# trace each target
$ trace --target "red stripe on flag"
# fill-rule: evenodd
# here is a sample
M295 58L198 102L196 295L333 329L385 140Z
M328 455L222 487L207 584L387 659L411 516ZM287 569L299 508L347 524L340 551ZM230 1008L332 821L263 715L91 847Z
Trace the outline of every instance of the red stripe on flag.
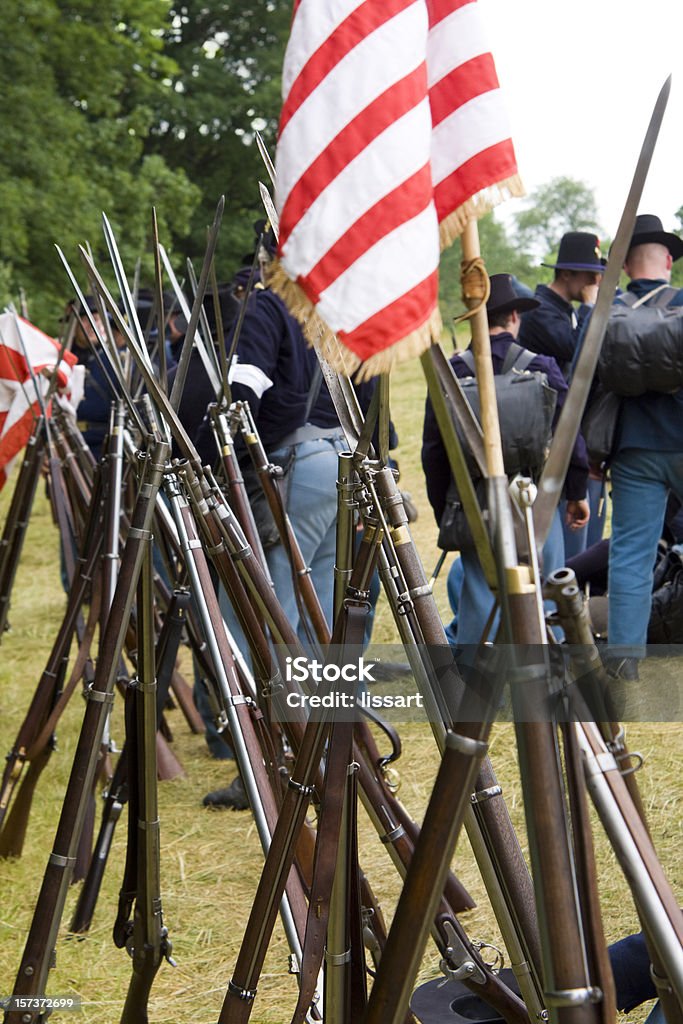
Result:
M370 248L380 240L424 211L432 203L431 166L427 165L377 202L360 217L333 245L308 275L297 280L314 303L318 302L322 292Z
M473 0L427 0L427 4L429 15L429 21L430 29L432 28L455 11L475 1Z
M26 445L33 429L34 415L41 413L36 402L33 407L29 407L20 418L9 429L0 439L0 490L6 481L6 475L3 469Z
M310 57L293 83L284 102L280 118L280 133L281 135L290 119L336 65L361 42L369 35L403 10L411 6L416 0L384 0L380 5L374 0L365 0L337 27Z
M426 65L423 63L407 76L392 85L372 102L341 130L326 148L306 169L289 193L282 210L280 224L280 251L294 228L311 204L350 162L366 148L387 128L424 100L426 88Z
M492 55L487 53L478 56L457 67L441 79L430 89L429 96L433 123L435 127L457 109L478 96L492 90L499 88L499 82Z
M518 173L513 146L511 139L507 139L478 153L453 171L454 172L436 186L434 195L439 223L472 196L490 186L501 182Z
M388 347L398 339L404 337L423 326L436 308L438 291L438 270L386 307L375 314L351 332L347 333L340 331L338 336L360 359L364 360Z
M0 378L11 380L13 382L26 380L28 373L28 369L26 361L22 354L4 345L0 344Z

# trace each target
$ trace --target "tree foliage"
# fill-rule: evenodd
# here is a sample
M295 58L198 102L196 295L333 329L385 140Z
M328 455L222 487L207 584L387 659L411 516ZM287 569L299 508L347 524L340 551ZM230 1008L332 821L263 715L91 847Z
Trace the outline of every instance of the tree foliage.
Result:
M538 273L527 255L519 249L509 236L504 224L498 220L494 211L482 218L478 223L481 252L489 274L502 273L511 273L533 290L538 277ZM452 246L443 252L440 263L439 302L446 329L450 331L453 319L465 310L461 299L460 276L460 264L462 253L460 242L457 240Z
M170 80L170 91L159 98L154 129L146 144L149 151L159 153L170 167L184 170L201 189L201 201L194 214L186 247L188 256L198 259L205 250L207 224L211 223L219 195L226 194L226 207L219 242L217 265L221 276L231 275L241 255L254 246L253 221L263 216L257 181L262 180L270 184L253 138L258 128L273 153L280 106L281 67L291 19L291 1L287 0L187 0L171 3L169 20L163 35L165 53L173 59L176 69Z
M515 216L518 243L523 251L541 256L547 256L556 252L561 236L568 231L597 230L597 208L593 192L585 183L569 177L557 177L529 193L527 208Z
M268 179L253 139L258 128L273 153L280 106L282 61L291 19L291 0L5 0L0 8L0 126L3 142L0 157L0 303L18 297L21 286L27 295L31 316L51 331L70 287L52 246L57 241L78 270L77 244L89 240L99 265L106 265L100 220L102 210L109 215L129 273L141 256L143 281L151 277L150 230L151 206L156 208L162 242L175 253L179 271L185 255L199 263L219 195L227 196L218 249L218 273L223 279L231 277L242 255L254 246L253 221L263 216L257 181ZM555 252L564 231L596 228L596 204L592 191L582 182L560 176L532 192L512 231L492 214L479 223L481 246L489 273L510 272L531 287L548 276L538 263ZM446 323L461 310L459 278L460 247L457 243L442 256L440 302ZM683 284L683 261L674 268L674 283ZM676 215L683 229L683 206Z
M51 331L70 287L52 244L57 241L77 267L76 244L89 239L97 256L102 251L101 211L106 211L120 237L122 253L130 266L145 248L153 203L167 243L184 235L198 192L181 168L171 168L161 156L144 152L144 142L175 67L164 51L160 31L167 9L164 0L28 0L3 0L0 16L0 92L3 98L0 127L3 143L0 154L0 263L4 287L14 295L24 287L31 316Z

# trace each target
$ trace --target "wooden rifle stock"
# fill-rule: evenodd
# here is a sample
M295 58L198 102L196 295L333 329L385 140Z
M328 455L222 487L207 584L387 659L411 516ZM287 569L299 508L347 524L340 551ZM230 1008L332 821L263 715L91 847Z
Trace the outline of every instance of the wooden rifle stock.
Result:
M144 551L144 540L150 533L155 495L160 483L169 446L163 442L157 442L146 459L133 519L124 550L117 588L101 646L94 684L88 694L85 713L52 852L49 858L14 988L14 995L39 995L44 993L74 862L87 801L96 765L97 754L109 705L112 701L119 655L122 649ZM38 1016L37 1010L27 1017L10 1011L6 1024L34 1024Z
M83 933L88 931L93 917L114 836L115 829L125 804L128 800L127 767L127 752L125 744L117 761L115 769L104 796L104 801L99 830L89 868L83 883L69 928L72 933Z
M218 1024L244 1024L249 1018L269 939L276 919L278 907L294 857L294 838L300 834L307 811L325 742L329 734L328 714L324 711L317 719L310 718L303 732L297 756L272 837L271 843L255 897L241 949L225 998ZM339 614L332 637L333 646L343 643L346 629L346 615ZM359 557L351 584L364 581L367 567ZM325 694L331 687L324 679L319 685L318 693Z
M128 744L126 740L105 794L99 831L70 926L71 932L80 933L88 931L93 917L116 826L124 805L128 799ZM160 719L170 680L170 669L174 664L181 631L184 623L182 612L189 601L189 592L174 590L157 645L157 715ZM183 774L182 766L160 732L156 731L156 744L159 780L171 779Z
M129 786L137 792L135 801L129 801L129 838L133 827L137 833L135 855L134 884L128 886L128 892L135 891L135 907L132 928L124 925L127 935L126 947L132 956L132 975L121 1020L122 1024L146 1024L148 1017L147 1003L154 979L164 957L170 960L171 946L162 916L160 869L160 826L158 814L156 746L158 716L153 602L152 539L150 535L146 542L146 549L139 580L137 600L139 641L137 675L132 696L136 721L135 736L129 740L135 747L135 774L130 760Z
M221 464L226 484L226 497L233 511L243 528L247 541L263 565L267 563L246 491L244 480L235 453L231 428L227 421L239 421L239 411L242 405L238 402L236 406L231 406L227 413L217 405L208 406L218 447L221 454Z
M98 531L94 530L88 555L82 562L76 580L69 593L67 608L48 660L12 749L8 755L0 789L0 827L4 821L12 795L19 781L28 751L32 748L50 714L56 700L56 688L60 675L64 670L76 625L98 559L102 539ZM4 834L4 828L0 834L0 854L5 856L21 847L20 829L12 838Z
M561 727L567 779L567 789L572 825L572 834L579 901L586 939L586 950L591 977L595 979L602 994L601 1008L602 1024L613 1024L617 1013L615 985L602 922L595 855L581 754L578 743L575 723L563 723Z
M182 674L175 667L171 676L171 688L173 695L177 701L189 727L194 734L201 735L205 732L204 723L194 703L192 690ZM185 625L190 646L193 656L197 661L203 676L211 675L212 671L205 653L205 641L200 637L195 614L190 606L187 610ZM155 578L155 587L162 604L168 608L173 593L158 574Z
M486 753L490 722L457 725L457 731L448 733L442 760L420 834L397 906L385 949L370 995L364 1024L399 1024L403 1021L429 932L441 895L446 875L463 821L466 802L474 784L479 762Z
M608 749L612 750L622 766L625 781L631 797L646 828L647 819L635 772L639 762L632 760L625 742L624 729L614 720L613 707L610 694L610 682L592 634L584 601L577 585L575 573L571 569L563 568L550 575L546 582L546 591L556 603L558 616L565 634L575 672L576 685L592 720L597 722Z

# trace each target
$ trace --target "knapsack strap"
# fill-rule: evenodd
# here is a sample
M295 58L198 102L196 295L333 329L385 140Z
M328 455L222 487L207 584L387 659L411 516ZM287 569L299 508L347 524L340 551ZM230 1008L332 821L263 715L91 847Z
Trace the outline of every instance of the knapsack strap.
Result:
M460 357L466 365L470 371L472 376L476 376L475 371L475 366L473 354L470 350L466 350L460 353Z
M514 342L510 345L500 373L506 374L515 369L521 372L526 370L537 354L526 349Z
M618 304L622 304L632 309L635 309L648 303L650 307L658 307L662 308L667 306L677 293L677 289L667 284L661 284L644 295L639 298L632 292L626 292L618 297ZM654 297L653 303L648 301Z
M510 346L504 360L500 371L501 375L508 374L514 369L521 371L526 370L529 365L536 357L537 353L532 352L513 342ZM473 376L475 376L475 367L474 358L472 353L469 349L460 353L460 357L467 366Z

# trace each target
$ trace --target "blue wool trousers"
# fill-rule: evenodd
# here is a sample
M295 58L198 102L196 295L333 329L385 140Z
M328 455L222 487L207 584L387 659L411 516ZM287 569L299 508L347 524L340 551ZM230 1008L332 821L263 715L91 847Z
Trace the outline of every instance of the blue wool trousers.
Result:
M449 624L446 630L449 641L459 647L478 644L494 604L494 598L489 588L475 550L469 549L463 551L460 558L453 563L449 572L447 590L451 607L456 615L458 622ZM561 517L557 510L543 549L543 571L544 577L564 565L564 547ZM493 640L497 631L499 618L497 613L487 639Z
M651 603L653 572L658 542L662 533L668 493L672 491L683 500L683 452L656 451L644 449L625 449L616 456L611 465L612 493L612 516L608 584L608 636L610 651L616 656L644 657Z
M346 441L340 437L304 441L297 445L289 485L287 511L305 563L311 569L311 578L330 630L333 624L334 590L334 573L336 542L338 453L347 449ZM279 544L267 550L266 557L276 594L290 622L297 628L300 637L305 644L306 636L301 624L289 560L283 546Z

